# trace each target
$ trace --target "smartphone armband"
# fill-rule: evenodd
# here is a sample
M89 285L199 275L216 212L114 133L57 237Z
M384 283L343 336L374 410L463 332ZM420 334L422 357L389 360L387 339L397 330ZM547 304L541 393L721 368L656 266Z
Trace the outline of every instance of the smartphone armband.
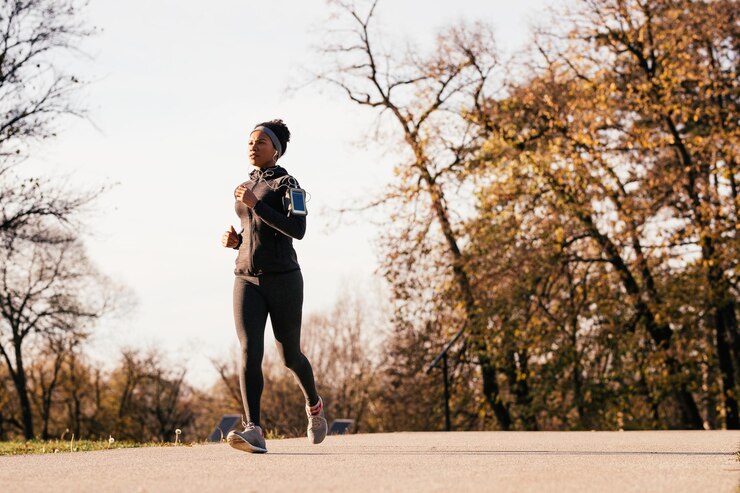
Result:
M298 188L289 188L286 195L288 206L288 215L301 216L307 215L306 202L305 198L306 196L305 190Z

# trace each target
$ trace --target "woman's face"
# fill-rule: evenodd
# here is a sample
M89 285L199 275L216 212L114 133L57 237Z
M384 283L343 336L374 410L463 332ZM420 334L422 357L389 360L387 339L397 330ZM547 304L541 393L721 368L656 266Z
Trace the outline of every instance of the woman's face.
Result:
M267 134L266 134L261 130L256 130L250 134L249 147L249 160L251 164L259 168L265 168L275 165L276 159L276 150Z

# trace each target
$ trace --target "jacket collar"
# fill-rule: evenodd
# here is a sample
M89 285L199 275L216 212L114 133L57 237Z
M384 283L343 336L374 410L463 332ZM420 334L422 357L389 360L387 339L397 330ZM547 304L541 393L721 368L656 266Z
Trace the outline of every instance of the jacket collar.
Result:
M262 179L266 180L275 178L287 175L287 171L279 165L276 165L271 167L262 169L263 168L256 168L250 172L250 179L256 180L260 180Z

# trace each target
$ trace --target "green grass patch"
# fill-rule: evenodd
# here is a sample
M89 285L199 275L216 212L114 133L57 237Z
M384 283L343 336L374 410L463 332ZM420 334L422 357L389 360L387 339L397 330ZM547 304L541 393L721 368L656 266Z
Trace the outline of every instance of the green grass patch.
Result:
M145 443L125 441L116 441L110 444L108 440L60 440L44 440L12 441L0 442L0 456L32 454L61 453L120 449L125 448L176 446L174 443L150 442Z

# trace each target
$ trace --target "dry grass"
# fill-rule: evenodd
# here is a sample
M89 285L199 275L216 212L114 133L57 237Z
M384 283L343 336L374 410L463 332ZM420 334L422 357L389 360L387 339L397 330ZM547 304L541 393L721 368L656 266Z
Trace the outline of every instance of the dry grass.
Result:
M174 446L172 443L150 442L146 443L122 441L116 441L111 443L107 440L57 440L44 440L12 441L0 442L0 456L53 453L64 453L90 451L107 450L126 448L149 447Z

